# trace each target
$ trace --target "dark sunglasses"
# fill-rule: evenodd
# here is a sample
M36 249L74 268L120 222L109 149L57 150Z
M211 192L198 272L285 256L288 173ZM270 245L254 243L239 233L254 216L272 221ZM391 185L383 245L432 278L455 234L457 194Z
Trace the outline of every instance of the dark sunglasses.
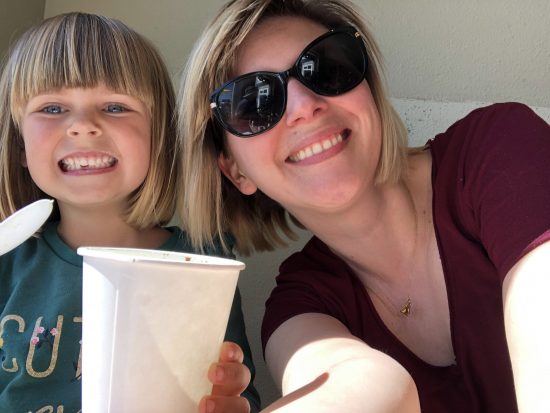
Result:
M224 129L234 135L241 137L251 137L262 133L274 127L282 118L286 108L288 78L293 76L309 89L320 95L327 96L337 96L347 92L356 87L365 77L368 62L366 50L359 33L353 26L331 30L312 41L301 53L292 67L282 73L261 71L245 74L227 82L210 95L210 104L216 118Z

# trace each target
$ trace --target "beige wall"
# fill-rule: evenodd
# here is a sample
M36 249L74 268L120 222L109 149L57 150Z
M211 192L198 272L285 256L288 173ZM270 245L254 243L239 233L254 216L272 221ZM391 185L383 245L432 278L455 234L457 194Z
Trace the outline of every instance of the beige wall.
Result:
M42 19L44 11L45 0L28 0L22 1L4 0L0 0L0 58L3 57L14 40L30 26L38 22Z
M417 0L413 1L393 0L355 0L370 22L385 56L391 93L397 98L398 109L402 108L407 124L419 139L416 143L423 143L434 130L426 128L427 124L439 130L475 105L469 101L488 102L507 100L518 100L534 106L550 108L550 24L550 2L546 0ZM195 39L208 18L214 14L223 0L46 0L45 17L68 11L79 10L99 13L120 19L152 40L159 47L175 79ZM290 249L258 255L244 260L248 265L240 278L246 321L258 371L257 385L266 403L274 399L277 393L264 366L259 343L259 327L266 297L274 284L273 280L279 262L292 250L299 248L308 237L304 232L300 241L291 245ZM4 16L4 7L12 3L34 8L35 0L15 1L0 0L0 27L4 28L4 22L12 19ZM542 108L545 118L550 121L550 110ZM459 102L450 104L439 104L433 100Z
M359 0L368 16L386 59L392 94L396 97L451 101L496 101L519 100L530 105L550 107L550 2L546 0L416 0L412 1L394 0Z

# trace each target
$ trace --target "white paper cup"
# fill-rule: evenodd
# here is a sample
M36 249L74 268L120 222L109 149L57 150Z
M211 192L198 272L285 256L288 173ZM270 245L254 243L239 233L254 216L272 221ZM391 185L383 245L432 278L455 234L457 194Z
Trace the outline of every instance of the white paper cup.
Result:
M244 269L244 264L234 260L191 254L152 250L84 247L77 250L83 257L82 409L84 413L131 413L196 412L200 398L211 392L211 385L207 379L207 371L210 364L218 359L240 270Z

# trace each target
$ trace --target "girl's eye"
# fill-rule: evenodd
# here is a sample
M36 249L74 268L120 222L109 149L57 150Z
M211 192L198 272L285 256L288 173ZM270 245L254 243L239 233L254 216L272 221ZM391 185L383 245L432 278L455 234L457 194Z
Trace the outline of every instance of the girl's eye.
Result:
M50 105L43 107L41 110L41 112L49 114L57 114L64 113L65 111L61 106L57 105Z
M126 108L121 105L117 104L110 104L106 107L106 111L112 113L119 113L126 112Z

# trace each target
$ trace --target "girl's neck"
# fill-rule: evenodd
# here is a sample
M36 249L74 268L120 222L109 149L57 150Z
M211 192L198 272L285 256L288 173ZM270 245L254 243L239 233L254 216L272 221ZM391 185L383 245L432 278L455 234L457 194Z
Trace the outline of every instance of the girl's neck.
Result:
M104 210L96 211L92 209L84 211L78 211L60 206L61 218L58 228L58 233L65 243L74 249L83 246L142 248L154 249L160 247L170 236L169 231L159 227L154 227L141 230L126 223L120 213L109 213Z

